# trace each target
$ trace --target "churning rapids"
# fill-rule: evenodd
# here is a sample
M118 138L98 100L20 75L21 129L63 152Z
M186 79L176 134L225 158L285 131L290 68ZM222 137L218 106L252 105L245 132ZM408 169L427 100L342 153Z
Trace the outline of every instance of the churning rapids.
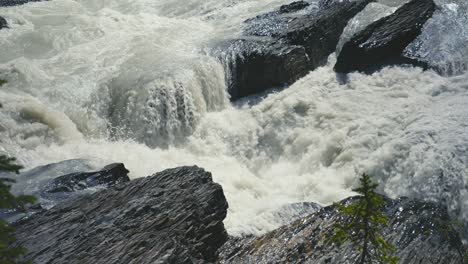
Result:
M262 233L279 226L272 213L288 203L308 201L325 205L351 195L358 173L367 171L379 181L381 190L391 197L408 196L446 203L452 214L468 223L468 75L466 71L468 60L468 5L465 0L440 0L438 13L427 22L423 33L416 41L420 54L458 74L445 75L410 67L389 67L370 75L351 73L347 83L341 86L332 68L336 55L330 56L328 65L311 72L288 88L232 104L228 100L225 68L212 54L220 42L240 36L244 20L274 9L291 1L285 0L53 0L0 9L10 28L0 30L0 78L9 82L0 88L0 151L15 157L28 168L69 159L89 159L96 168L111 162L123 162L130 171L133 178L145 176L169 167L196 164L212 172L214 179L222 185L230 205L226 225L230 234ZM371 4L348 24L341 39L348 38L356 31L402 4L402 0L382 0ZM436 40L438 49L431 46Z

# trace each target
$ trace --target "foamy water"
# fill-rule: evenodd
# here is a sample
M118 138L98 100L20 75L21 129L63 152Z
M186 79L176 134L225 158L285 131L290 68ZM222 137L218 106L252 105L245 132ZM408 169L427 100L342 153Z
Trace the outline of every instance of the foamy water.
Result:
M459 75L446 77L416 68L387 68L372 75L350 74L348 84L340 85L332 69L335 56L330 57L329 64L314 71L284 90L270 93L256 104L240 103L232 105L228 102L224 66L209 54L219 42L239 36L243 20L273 9L289 1L258 0L254 1L199 1L145 0L69 1L56 0L0 9L0 14L10 23L10 29L0 30L0 45L5 52L0 53L0 78L9 80L0 90L0 120L1 150L17 158L28 168L68 159L91 159L97 167L113 162L124 162L134 179L171 167L196 164L213 173L214 180L222 185L229 203L229 212L225 222L229 233L234 235L265 232L279 226L271 212L288 203L304 201L316 202L325 205L349 196L359 173L368 171L380 184L381 191L393 197L410 196L447 204L452 214L468 222L468 76L461 66ZM443 34L441 21L448 20L459 29L456 34L439 35L440 43L456 43L426 52L430 38L423 34L411 51L413 55L444 63L438 59L465 40L462 15L449 18L440 13L427 30ZM341 43L361 28L395 9L403 1L381 1L370 6L348 24ZM463 2L443 2L443 12L460 12ZM467 57L461 52L456 54L457 65L463 65Z

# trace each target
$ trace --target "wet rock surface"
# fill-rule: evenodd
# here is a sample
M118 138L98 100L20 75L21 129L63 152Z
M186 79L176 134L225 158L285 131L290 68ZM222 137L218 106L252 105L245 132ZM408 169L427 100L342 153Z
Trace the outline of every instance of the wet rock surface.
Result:
M376 70L385 65L404 64L409 64L426 68L427 64L417 60L406 57L403 54L405 48L418 37L426 21L431 18L435 10L436 6L432 0L413 0L398 9L392 14L377 21L371 24L351 38L351 40L345 43L338 57L335 67L335 71L342 73L347 73L353 71L371 71Z
M341 219L337 213L336 206L328 206L317 212L259 237L232 238L220 249L219 263L355 263L358 254L348 243L338 247L327 240L331 233L329 227ZM395 245L397 249L396 255L401 258L398 263L408 264L425 263L452 263L463 264L461 254L463 249L460 237L450 226L451 221L445 208L434 204L402 198L396 200L386 199L384 211L390 220L389 225L383 232L384 238ZM341 202L346 203L352 202L354 198L349 198Z
M228 238L222 222L226 215L228 206L220 185L212 182L211 174L200 168L193 166L166 170L145 178L140 178L90 195L86 195L58 205L49 210L41 212L28 219L16 223L18 241L29 250L25 258L34 259L34 263L203 263L216 260L216 251Z
M316 5L301 1L282 6L278 10L247 20L243 38L232 41L223 54L221 60L227 60L226 64L230 73L228 90L232 100L259 93L271 88L280 87L291 84L298 79L304 76L310 71L326 63L328 56L335 51L336 46L343 31L349 20L362 10L371 1L367 0L349 1L332 3L324 9L318 9Z

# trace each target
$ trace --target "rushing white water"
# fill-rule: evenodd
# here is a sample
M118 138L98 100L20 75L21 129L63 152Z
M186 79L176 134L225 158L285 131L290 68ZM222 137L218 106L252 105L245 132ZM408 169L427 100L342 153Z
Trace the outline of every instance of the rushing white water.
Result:
M329 64L312 72L285 90L271 93L254 105L246 103L234 106L229 103L222 65L210 55L210 49L222 40L236 37L241 32L243 20L274 9L288 0L193 0L181 2L173 0L118 0L90 1L56 0L0 9L0 14L10 23L10 29L0 30L0 78L9 81L0 91L0 101L3 106L0 111L0 150L16 157L28 168L68 159L89 159L100 166L112 162L123 162L134 177L145 176L169 167L196 164L212 172L214 179L222 185L230 205L226 225L230 234L261 233L278 226L271 212L288 203L306 201L328 204L350 195L358 174L365 171L371 173L380 184L381 191L394 197L403 195L447 203L453 215L468 221L468 74L446 77L416 68L387 68L372 75L350 74L348 84L340 85L332 69L334 59L331 55ZM343 40L382 15L368 16L364 14L353 19L345 31ZM364 12L391 12L403 1L381 1L368 7ZM432 48L431 56L440 57L441 51ZM463 40L463 34L449 36ZM456 2L443 6L453 9ZM421 56L422 48L413 52ZM461 25L458 20L450 22Z

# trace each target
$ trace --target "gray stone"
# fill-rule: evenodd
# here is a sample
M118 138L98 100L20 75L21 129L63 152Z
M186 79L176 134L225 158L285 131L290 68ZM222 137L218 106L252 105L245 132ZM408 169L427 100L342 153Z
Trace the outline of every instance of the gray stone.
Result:
M181 167L164 171L149 177L141 178L89 195L85 195L58 205L49 210L40 212L31 217L16 224L18 241L29 250L25 259L32 259L36 263L187 263L204 263L216 260L216 251L228 238L222 222L226 215L228 205L225 199L221 186L212 182L211 174L198 167Z

